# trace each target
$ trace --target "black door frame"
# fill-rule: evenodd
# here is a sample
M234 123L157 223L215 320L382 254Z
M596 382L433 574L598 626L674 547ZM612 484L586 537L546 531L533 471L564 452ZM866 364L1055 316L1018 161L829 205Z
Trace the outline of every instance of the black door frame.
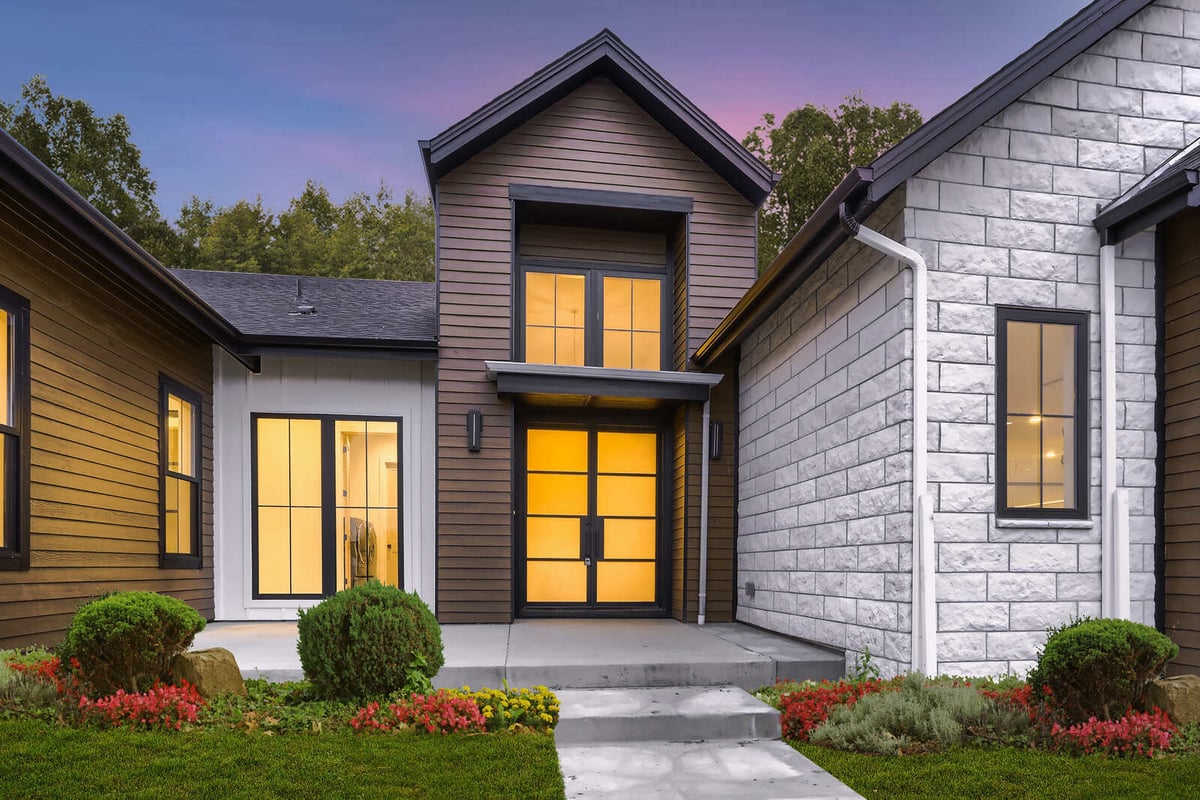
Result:
M670 614L672 562L671 556L672 506L671 415L663 412L588 411L526 407L517 410L516 416L513 467L513 588L515 617L614 618L666 617ZM659 527L656 545L655 570L655 601L651 603L594 603L594 585L595 563L588 571L588 602L567 604L531 603L526 602L526 548L525 544L527 441L526 432L530 426L553 426L558 428L592 431L653 431L658 437L658 472L657 515ZM594 507L594 470L589 462L589 506ZM594 459L594 453L589 453L589 460Z

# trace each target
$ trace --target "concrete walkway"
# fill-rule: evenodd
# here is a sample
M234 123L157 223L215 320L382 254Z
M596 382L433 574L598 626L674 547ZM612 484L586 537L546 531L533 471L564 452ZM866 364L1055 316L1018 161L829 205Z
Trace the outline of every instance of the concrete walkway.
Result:
M440 687L499 687L505 679L512 686L548 685L553 688L735 685L748 690L772 683L778 678L816 679L841 677L845 669L842 655L736 623L709 624L704 627L660 620L523 620L512 624L446 625L442 627L446 664L433 682ZM296 648L296 622L211 622L195 641L193 648L222 647L231 650L246 677L264 677L274 680L299 680L302 676Z

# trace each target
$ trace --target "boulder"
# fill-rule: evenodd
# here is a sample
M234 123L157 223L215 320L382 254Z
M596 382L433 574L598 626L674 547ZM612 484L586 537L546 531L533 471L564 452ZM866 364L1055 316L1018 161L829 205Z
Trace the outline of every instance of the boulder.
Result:
M243 696L247 694L245 684L233 654L225 648L218 647L186 652L176 657L173 663L173 673L175 680L185 680L194 685L204 699L230 694Z
M1145 706L1150 707L1156 706L1167 712L1173 722L1177 725L1183 725L1194 722L1200 722L1200 676L1188 674L1152 681L1147 688Z

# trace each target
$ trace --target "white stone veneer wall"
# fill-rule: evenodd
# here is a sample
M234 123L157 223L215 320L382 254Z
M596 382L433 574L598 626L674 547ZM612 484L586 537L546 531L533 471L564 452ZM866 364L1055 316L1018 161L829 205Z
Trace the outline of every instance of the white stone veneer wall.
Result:
M742 345L739 453L738 620L847 650L848 662L866 647L889 674L901 670L910 662L911 532L911 309L909 272L873 250L849 242L830 259ZM898 238L903 234L903 188L872 216L872 222ZM747 581L756 584L753 597L744 590Z
M1168 0L1144 10L931 164L907 184L906 243L923 254L930 264L930 492L935 501L938 579L939 656L942 672L978 674L1028 670L1048 628L1076 615L1100 613L1101 583L1099 240L1092 223L1098 206L1120 195L1200 133L1200 12L1200 3ZM1084 524L1039 526L996 519L993 482L996 472L995 305L1090 311L1090 520ZM1144 233L1117 249L1118 485L1130 490L1132 617L1153 625L1155 434L1155 282L1153 233Z

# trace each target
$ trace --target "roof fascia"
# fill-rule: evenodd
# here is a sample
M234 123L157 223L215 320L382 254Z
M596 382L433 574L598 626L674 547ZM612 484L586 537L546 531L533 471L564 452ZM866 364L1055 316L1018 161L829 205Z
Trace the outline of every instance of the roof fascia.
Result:
M1182 170L1150 186L1122 203L1107 209L1097 216L1094 223L1104 245L1114 245L1165 220L1186 208L1197 206L1197 186L1200 181L1200 174L1195 170Z

